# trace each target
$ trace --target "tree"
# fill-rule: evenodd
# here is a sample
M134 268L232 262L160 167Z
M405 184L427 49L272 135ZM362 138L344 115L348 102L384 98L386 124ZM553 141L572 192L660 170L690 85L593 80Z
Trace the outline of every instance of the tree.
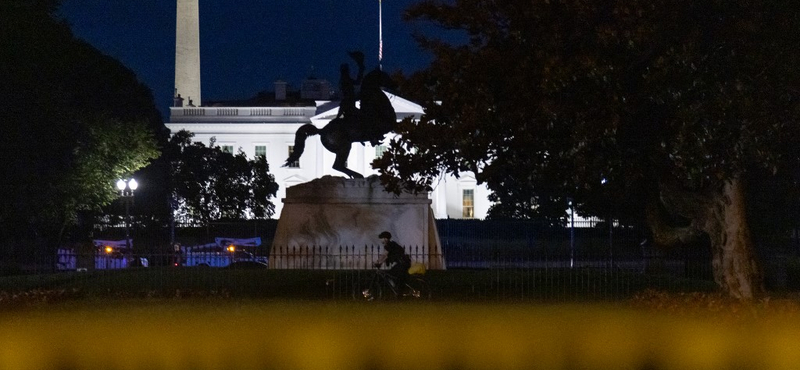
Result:
M241 151L236 155L224 152L212 141L209 146L190 140L195 135L182 129L171 138L166 155L171 164L173 177L173 195L179 206L178 212L189 219L197 221L205 225L214 220L227 219L266 218L274 215L274 205L269 199L275 196L279 186L269 172L269 166L264 157L260 156L253 160L248 160L245 154Z
M133 73L118 62L73 36L67 25L53 16L59 1L30 1L14 0L0 4L0 82L0 127L0 155L4 162L0 174L4 180L1 186L7 201L0 204L0 244L4 245L7 253L18 255L30 246L54 247L60 244L65 230L79 220L79 213L97 211L115 198L114 180L133 173L158 155L156 134L163 126L149 89L138 81ZM81 240L89 235L75 236Z
M418 35L421 45L435 55L431 66L409 78L406 94L423 104L426 113L419 122L404 121L397 132L402 135L376 164L386 185L397 191L403 186L419 192L441 173L475 172L477 181L487 183L499 205L493 210L523 218L565 210L567 197L575 199L586 213L612 209L617 215L646 220L656 242L667 246L706 234L711 242L714 277L720 288L736 298L751 298L763 292L762 273L755 256L747 220L745 194L747 175L758 169L775 174L783 163L796 170L797 158L787 154L798 142L798 28L798 10L778 0L760 2L715 0L699 2L670 1L542 0L458 0L448 2L424 1L408 9L407 19L430 21L446 29L464 32L467 42L454 44Z

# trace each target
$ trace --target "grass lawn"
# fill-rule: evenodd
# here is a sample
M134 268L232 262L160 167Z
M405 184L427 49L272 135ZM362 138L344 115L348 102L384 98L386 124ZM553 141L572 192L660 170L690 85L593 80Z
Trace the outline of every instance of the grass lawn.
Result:
M0 292L19 293L30 291L61 291L83 297L116 297L120 298L149 297L201 296L217 295L240 298L321 300L349 298L354 282L365 277L370 271L310 270L237 270L206 268L165 268L156 268L60 273L44 275L17 276L0 278ZM446 271L428 271L425 277L432 288L434 301L539 301L560 302L625 300L648 288L673 292L685 292L694 291L709 292L715 289L714 283L707 281L671 278L617 271L582 269L502 269L468 270L451 269Z

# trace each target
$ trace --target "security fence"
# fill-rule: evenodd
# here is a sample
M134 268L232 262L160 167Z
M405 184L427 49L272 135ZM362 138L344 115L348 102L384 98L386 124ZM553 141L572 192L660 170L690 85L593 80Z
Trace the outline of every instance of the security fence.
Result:
M270 253L269 267L277 269L349 270L359 270L370 269L383 253L383 247L378 245L363 246L273 246ZM421 263L429 268L440 269L445 266L443 262L444 256L439 246L405 246L406 253L410 258L412 263Z
M675 281L690 281L713 284L710 255L707 241L663 251L653 246L645 230L596 220L584 221L564 226L517 221L437 220L441 244L432 246L404 246L413 261L425 264L438 279L445 279L453 289L465 289L480 297L556 297L563 292L604 297L614 297L652 286L665 287ZM344 286L368 271L383 251L376 239L376 245L296 246L271 245L277 221L259 221L214 223L200 227L136 227L131 232L133 243L131 250L109 252L89 246L66 245L18 264L18 268L1 271L3 275L40 274L68 271L92 271L96 274L146 265L152 269L198 269L185 276L213 286L215 278L225 279L223 275L213 271L229 268L311 271L330 271L338 286L337 295L346 296L350 289ZM800 258L795 247L760 255L768 289L800 289ZM261 246L228 250L224 248L187 255L174 249L173 242L186 246L207 244L216 237L261 238ZM118 228L106 227L94 237L112 240L125 234ZM459 280L470 281L461 287Z

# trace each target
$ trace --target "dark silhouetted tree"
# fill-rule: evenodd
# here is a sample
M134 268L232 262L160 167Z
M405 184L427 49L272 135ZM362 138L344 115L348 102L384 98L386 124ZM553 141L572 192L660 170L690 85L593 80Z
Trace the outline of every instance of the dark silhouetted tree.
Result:
M73 36L67 25L54 17L58 1L31 1L13 0L0 3L0 123L0 156L4 165L0 166L1 190L6 200L0 203L0 240L7 253L19 255L31 246L55 248L62 240L62 232L79 221L79 212L97 212L117 196L114 182L117 178L130 175L158 156L157 135L162 133L163 125L149 89L138 81L131 71L118 62Z
M405 86L426 109L420 122L404 121L398 131L402 137L391 144L385 156L376 163L386 184L395 191L402 188L401 178L410 190L426 189L442 171L455 174L470 170L494 192L495 214L526 218L564 214L567 196L576 199L585 213L604 215L612 209L618 217L646 220L656 242L664 246L706 235L710 241L715 282L732 297L751 298L763 293L762 272L756 259L750 233L745 196L748 174L755 172L770 174L797 168L797 156L790 149L798 145L799 44L800 15L797 7L781 1L716 0L695 2L676 1L538 0L460 0L452 1L423 1L408 10L409 19L429 21L445 29L463 32L467 40L461 45L419 35L420 43L436 57L427 69L412 76ZM685 220L684 224L663 222L667 218Z
M179 130L171 139L165 154L171 164L172 172L173 193L178 205L178 214L187 220L205 225L212 221L224 219L229 220L238 220L252 218L263 219L274 215L274 204L269 200L276 195L278 187L264 157L260 156L253 160L248 160L243 151L236 154L224 152L212 142L209 146L199 142L192 142L193 133Z

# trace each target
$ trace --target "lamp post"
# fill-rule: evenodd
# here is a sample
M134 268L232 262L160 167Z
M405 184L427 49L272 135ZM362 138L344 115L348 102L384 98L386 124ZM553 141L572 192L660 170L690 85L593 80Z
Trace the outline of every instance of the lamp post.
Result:
M132 203L134 191L138 188L138 184L135 179L121 179L117 181L116 185L120 192L120 196L121 196L125 203L125 237L126 247L129 253L131 251L130 234L130 211L129 213L130 204Z
M608 225L609 229L609 254L610 264L613 270L614 262L614 256L613 249L614 251L613 242L613 225L614 223L612 210L613 202L609 201L609 206L607 220ZM605 186L609 182L604 176L601 180L601 185ZM610 199L610 191L606 190L605 192L607 199Z
M570 212L570 270L574 267L575 250L574 237L574 226L575 222L574 217L574 209L573 202L572 198L568 198L568 204Z

